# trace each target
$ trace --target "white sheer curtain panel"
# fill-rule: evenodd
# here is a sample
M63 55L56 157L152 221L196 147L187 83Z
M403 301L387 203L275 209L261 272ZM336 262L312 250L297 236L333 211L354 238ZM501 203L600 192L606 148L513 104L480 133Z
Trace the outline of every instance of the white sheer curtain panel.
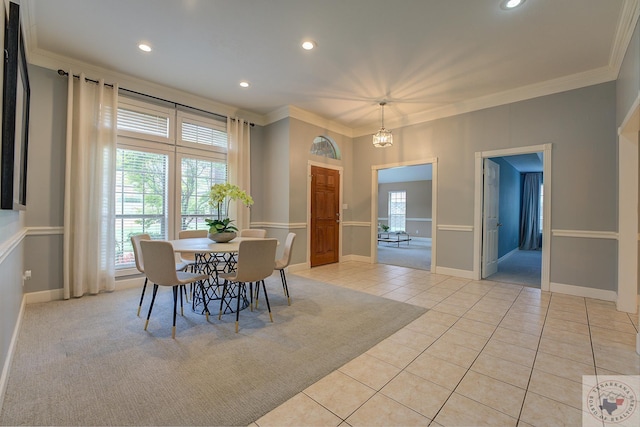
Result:
M103 79L97 83L87 82L83 73L76 80L69 69L67 116L64 217L64 242L63 267L64 299L114 290L115 284L115 196L116 126L118 92L117 85L105 86Z
M232 184L236 184L251 196L250 176L250 124L241 119L235 118L227 118L227 129L229 141L227 158L228 168L228 181ZM250 228L250 209L244 206L241 201L231 202L229 217L235 220L235 223L238 229Z

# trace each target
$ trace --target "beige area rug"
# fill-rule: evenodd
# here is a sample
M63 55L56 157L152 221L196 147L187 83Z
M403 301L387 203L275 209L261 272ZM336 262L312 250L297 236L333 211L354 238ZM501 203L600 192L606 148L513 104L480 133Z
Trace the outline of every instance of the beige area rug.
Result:
M9 377L0 419L0 425L233 425L246 426L315 382L367 350L425 312L422 308L295 276L289 275L292 306L287 306L279 280L274 276L267 281L275 323L270 323L263 298L258 311L242 310L240 317L240 334L234 332L235 314L225 314L220 322L214 315L207 324L205 317L185 307L185 317L178 316L176 340L171 339L172 294L169 288L160 288L148 330L143 330L144 318L136 316L140 289L133 289L70 300L28 305L25 312ZM148 308L150 294L146 295L143 311Z

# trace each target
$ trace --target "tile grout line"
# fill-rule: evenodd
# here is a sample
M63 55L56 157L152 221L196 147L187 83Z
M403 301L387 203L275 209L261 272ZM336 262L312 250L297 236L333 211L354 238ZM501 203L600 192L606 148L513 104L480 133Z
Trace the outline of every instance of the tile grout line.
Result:
M518 296L516 296L509 307L509 308L502 317L501 321L496 326L494 330L469 366L466 370L465 374L461 378L455 386L447 398L440 407L436 413L433 418L432 423L435 422L435 419L449 400L471 369L471 368L495 333L495 332L504 319L504 318L522 292L524 288L523 286L518 293ZM458 320L451 325L447 330L447 331L451 329L458 321L486 296L491 291L487 291L479 300L466 310L462 316L458 316ZM470 400L494 410L512 418L514 418L509 415L504 413L481 402L478 402L473 399L469 398ZM455 291L451 296L460 291L462 288ZM472 282L468 282L465 286L468 284ZM515 420L518 422L519 418ZM521 284L516 286L522 286ZM445 334L443 333L441 336Z
M525 393L520 410L518 417L518 423L521 419L527 397L529 393L529 388L533 374L540 347L541 340L543 335L552 301L553 297L553 293L549 292L550 295L549 302L546 308L544 320L542 328L538 339L538 343L532 364L530 373L526 388L525 389Z

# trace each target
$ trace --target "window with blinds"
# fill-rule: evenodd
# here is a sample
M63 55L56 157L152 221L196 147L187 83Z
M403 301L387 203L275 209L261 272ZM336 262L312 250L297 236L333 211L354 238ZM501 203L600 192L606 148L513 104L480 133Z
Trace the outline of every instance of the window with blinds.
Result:
M182 156L180 161L181 175L181 219L180 230L190 230L209 229L204 218L216 218L217 214L216 210L209 205L209 193L211 186L217 183L225 183L227 178L227 166L225 161Z
M227 142L226 121L147 103L139 100L121 97L118 108L118 150L116 198L116 268L121 270L135 266L130 236L146 232L156 239L175 239L179 230L206 229L205 218L215 218L217 213L207 202L211 184L227 182Z
M193 146L199 148L208 148L226 152L227 146L227 140L226 123L209 120L205 121L204 119L198 120L180 111L177 122L180 132L179 145Z
M156 114L143 113L125 108L119 108L117 117L119 130L158 136L165 138L169 138L169 118L156 113Z
M168 155L128 149L117 148L116 175L116 267L133 266L135 262L130 240L131 236L142 233L150 234L153 239L166 239L168 224L168 202L167 198L168 172Z
M390 191L388 201L389 223L390 231L396 232L405 231L406 229L406 191Z

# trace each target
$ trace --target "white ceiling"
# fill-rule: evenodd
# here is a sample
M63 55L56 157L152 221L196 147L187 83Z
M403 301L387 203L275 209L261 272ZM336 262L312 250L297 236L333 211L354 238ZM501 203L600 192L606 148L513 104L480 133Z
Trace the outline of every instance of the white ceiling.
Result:
M264 117L265 122L282 110L302 112L351 130L354 136L376 131L380 124L379 102L386 99L385 127L392 128L434 118L615 79L640 9L639 0L528 0L518 9L506 11L499 7L500 0L142 0L21 0L29 62L51 68L73 66L73 70L107 70L201 96ZM317 41L317 48L310 52L300 49L300 42L307 37ZM144 40L153 47L152 53L142 53L136 46ZM246 90L238 86L239 80L248 80L252 86Z

